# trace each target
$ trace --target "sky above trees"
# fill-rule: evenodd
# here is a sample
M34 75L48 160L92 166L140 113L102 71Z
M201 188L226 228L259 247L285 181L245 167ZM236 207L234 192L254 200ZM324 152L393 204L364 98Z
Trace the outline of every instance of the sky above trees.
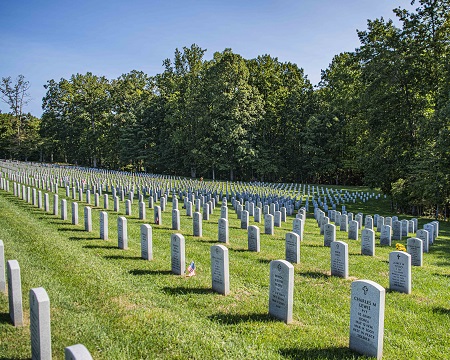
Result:
M395 19L392 9L399 7L411 9L410 0L364 0L242 1L232 0L227 2L203 1L157 1L133 0L124 2L115 0L92 0L68 1L44 0L39 2L5 1L0 2L0 44L2 51L0 58L0 77L24 75L30 83L31 100L26 110L37 116L41 115L42 99L46 92L43 86L50 79L68 78L73 74L91 72L99 76L115 78L134 69L142 71L152 76L164 71L163 60L173 56L174 49L195 43L207 50L204 59L211 59L214 53L228 48L248 59L267 54L284 61L296 63L305 73L313 85L320 81L320 71L329 67L334 55L347 51L352 51L360 45L356 30L366 30L368 20L382 17ZM7 105L0 103L0 111L9 112Z

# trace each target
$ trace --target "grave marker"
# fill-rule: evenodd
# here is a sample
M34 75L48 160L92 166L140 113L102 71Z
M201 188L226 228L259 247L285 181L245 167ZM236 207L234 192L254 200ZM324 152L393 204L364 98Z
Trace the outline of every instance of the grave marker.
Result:
M21 285L20 269L19 264L17 260L8 260L7 263L8 285L9 311L10 317L14 326L22 326L23 324L22 294Z
M84 219L85 231L90 232L92 231L92 210L90 207L86 206L85 208L84 206Z
M151 260L153 259L152 246L152 229L150 225L146 224L142 224L140 228L141 250L141 258L145 259L146 260Z
M50 301L47 293L43 287L31 289L29 293L30 311L30 323L31 349L32 359L47 360L52 360L51 343L50 310Z
M324 226L324 246L329 247L330 247L331 243L336 240L336 226L333 224L327 224L325 225Z
M389 286L390 290L404 293L409 294L411 293L411 255L402 251L394 251L389 254Z
M200 237L202 237L202 214L199 212L195 212L193 218L193 236Z
M122 216L119 216L117 221L118 241L118 248L120 249L124 249L124 250L128 249L128 244L127 223L127 218Z
M361 239L361 254L364 255L371 256L375 256L375 234L374 230L366 228L362 230Z
M350 349L367 356L372 356L381 359L383 351L384 323L385 297L385 289L375 282L368 280L357 280L352 283L351 290L350 330L350 340L349 345Z
M172 273L179 275L184 274L185 268L185 240L184 235L177 233L171 235L171 269Z
M423 264L423 243L421 239L417 238L408 238L407 241L407 251L411 256L411 265L414 266L422 266Z
M93 360L93 359L90 353L84 345L80 344L76 344L65 348L64 352L65 354L65 360Z
M291 263L295 264L300 263L300 239L299 235L293 232L287 232L285 238L285 259Z
M293 304L294 272L294 268L292 264L285 260L274 260L270 262L270 274L269 297L269 315L281 320L288 324L293 321Z
M383 225L381 226L380 241L380 245L385 246L391 246L391 226L389 225Z
M250 225L248 228L248 250L251 251L256 252L260 252L260 231L259 227L254 225Z
M339 241L334 241L330 243L331 263L331 275L344 278L348 278L348 246L345 242Z
M213 291L217 292L221 294L226 295L230 292L229 275L229 263L228 248L223 245L213 245L210 249L211 263L212 287Z
M228 244L229 242L229 233L228 220L224 218L220 218L218 221L218 240L219 242Z
M5 293L6 293L6 280L5 261L4 248L4 244L2 240L0 240L0 292Z

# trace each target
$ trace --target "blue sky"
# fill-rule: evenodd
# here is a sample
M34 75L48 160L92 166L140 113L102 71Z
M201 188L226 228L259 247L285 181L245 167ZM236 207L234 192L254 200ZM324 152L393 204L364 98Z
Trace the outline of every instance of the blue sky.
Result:
M143 71L149 75L154 75L163 71L162 60L173 57L175 49L195 43L207 51L205 59L212 58L213 53L228 48L248 59L267 53L283 62L290 61L304 69L305 73L313 84L319 83L321 69L326 69L334 56L345 51L353 51L359 44L356 30L366 30L367 19L386 18L396 18L391 9L399 7L411 9L410 0L291 0L212 1L106 0L0 0L0 76L14 78L21 73L30 83L31 101L25 110L36 116L41 116L42 98L45 94L44 84L51 79L70 78L71 74L91 72L112 79L134 69ZM7 105L0 101L0 109L4 112L9 111Z

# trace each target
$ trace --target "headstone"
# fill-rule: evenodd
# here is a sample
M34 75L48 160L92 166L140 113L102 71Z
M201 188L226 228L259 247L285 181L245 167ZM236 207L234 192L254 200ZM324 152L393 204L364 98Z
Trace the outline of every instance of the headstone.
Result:
M408 223L408 233L415 233L415 225L413 220L409 220Z
M330 247L331 243L336 240L336 226L333 224L326 224L324 227L324 246L329 247Z
M180 212L178 209L174 208L172 211L172 230L180 230Z
M266 214L265 216L264 214L264 224L265 234L273 235L274 233L274 216L270 214Z
M229 242L229 233L228 220L224 218L220 218L218 221L218 240L219 242L228 244Z
M50 310L50 301L47 293L43 287L31 289L29 294L30 312L30 325L31 347L32 359L47 360L52 360L51 343Z
M72 224L74 225L78 225L79 221L78 220L78 203L76 202L72 202Z
M349 345L350 349L364 355L375 357L378 359L382 359L383 348L384 326L385 294L385 290L381 285L369 280L357 280L352 282L351 291L350 329L350 340Z
M58 199L58 195L56 194L54 194L53 199L53 215L58 216L59 211L58 210L58 204L59 200Z
M285 260L274 260L270 262L270 274L269 297L269 315L281 320L288 324L293 321L293 301L294 279L294 268L292 264Z
M171 271L175 274L180 275L184 274L185 268L185 240L184 235L177 233L171 235ZM198 214L202 215L199 212Z
M299 235L300 237L300 241L304 240L303 239L303 220L299 218L295 218L293 221L293 232Z
M130 216L132 215L131 204L131 200L129 199L128 198L125 202L125 215Z
M401 221L402 229L402 237L407 237L408 235L408 229L409 221L405 219Z
M364 255L371 256L375 256L375 234L374 230L366 228L362 230L361 237L361 254Z
M380 245L385 246L391 246L391 226L389 225L382 225L381 229L380 238Z
M85 208L84 206L84 219L85 231L90 232L92 231L92 210L90 207L86 206Z
M108 195L106 194L103 195L104 204L103 208L106 210L108 210L108 207L109 203L108 205L109 200L108 199Z
M281 227L282 225L281 211L275 211L274 220L274 226L277 227Z
M250 225L248 228L248 250L251 251L256 252L260 252L260 231L259 227L254 225Z
M357 221L356 220L352 220L349 224L348 239L353 240L358 240L359 236L359 226Z
M22 326L23 324L22 294L21 285L20 269L19 264L17 260L8 260L7 263L8 292L9 304L9 311L10 317L14 326Z
M331 263L331 275L344 278L348 278L348 246L345 242L339 241L334 241L330 243Z
M373 218L371 216L367 215L365 219L365 229L369 229L373 230Z
M255 207L254 212L254 222L260 223L261 221L261 208L259 207Z
M423 243L421 239L417 238L408 238L407 241L407 251L411 256L411 265L414 266L422 266L423 264Z
M224 295L228 294L230 290L229 277L229 265L228 248L223 245L213 245L210 249L211 263L212 285L213 292L214 291Z
M422 240L423 250L423 252L428 253L429 249L429 232L423 229L418 229L416 233L416 237Z
M128 243L127 222L127 218L122 216L119 216L117 221L118 241L118 248L120 249L124 249L124 250L128 249Z
M389 254L389 286L390 290L404 293L409 294L411 293L411 255L403 251L394 251Z
M0 240L0 292L5 293L6 293L6 280L5 261L4 248L4 244L2 240Z
M392 225L392 233L393 231L392 238L394 240L401 240L402 238L402 226L401 222L397 220L393 220Z
M221 209L220 218L228 219L228 207L226 206L222 206Z
M193 236L198 237L202 237L202 214L199 212L195 212L193 216Z
M243 210L241 213L241 229L247 229L249 224L249 212L247 210Z
M385 218L382 216L378 216L377 221L377 232L381 232L382 228L383 225L384 227Z
M67 220L67 200L65 199L61 199L61 220Z
M65 348L64 352L65 354L65 360L93 360L93 359L90 353L84 345L80 344L76 344Z
M429 241L429 246L431 246L433 244L434 240L434 226L430 223L423 225L424 230L428 231Z
M139 209L139 219L141 220L145 220L146 218L146 206L144 202L140 202L138 203Z
M108 240L108 213L104 211L101 211L99 216L100 216L99 220L100 228L100 239L104 240Z
M210 205L209 203L205 203L203 206L203 220L209 220L210 216Z
M300 263L300 239L299 235L293 232L287 232L285 238L285 259L291 263L296 264Z
M342 214L340 220L340 231L348 231L348 216L346 214Z
M154 223L157 225L162 225L161 207L159 206L155 206L154 209Z
M119 198L120 197L116 196L112 199L114 199L114 212L118 212L120 211L120 207Z
M141 258L145 259L146 260L152 260L153 258L152 245L152 229L150 225L146 224L142 224L140 228L141 250Z
M191 201L188 201L186 205L186 216L192 217L192 207L193 205Z

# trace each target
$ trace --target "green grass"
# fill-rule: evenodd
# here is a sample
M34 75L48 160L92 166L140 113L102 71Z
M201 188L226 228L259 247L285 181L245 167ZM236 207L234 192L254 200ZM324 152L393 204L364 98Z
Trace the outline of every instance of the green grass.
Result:
M301 263L295 265L294 306L294 323L289 325L268 317L269 261L284 258L284 234L292 229L292 217L280 228L276 228L274 236L264 235L264 224L257 224L261 230L261 253L247 252L247 231L239 229L240 223L229 204L230 243L229 247L231 295L224 296L211 292L210 246L216 244L219 206L209 220L203 222L203 238L192 237L192 219L187 217L180 201L181 231L186 240L186 262L195 261L197 275L191 278L170 274L170 261L171 207L170 201L163 215L163 226L153 225L153 262L140 259L139 224L152 222L138 220L137 200L133 205L133 215L128 218L129 250L117 249L117 213L109 210L109 241L99 240L99 208L93 208L93 232L85 233L83 223L83 203L79 204L80 226L71 225L71 199L68 204L69 220L64 221L0 190L0 238L4 241L6 259L17 259L21 268L25 327L14 328L9 320L7 295L0 294L0 359L30 359L29 311L28 294L30 288L43 286L49 295L51 304L52 353L54 359L64 359L63 351L66 346L81 343L88 348L94 359L355 359L360 356L348 350L351 282L355 279L370 279L388 289L388 254L395 249L395 240L391 248L377 246L375 257L360 256L360 241L348 241L346 233L337 231L337 239L349 243L349 279L330 277L330 249L323 247L323 240L315 221L309 213L301 249ZM384 359L436 359L446 357L450 350L450 225L441 221L440 236L428 253L424 255L424 266L412 268L412 294L408 295L387 291L386 302L384 346ZM346 205L348 211L392 216L386 199ZM153 219L153 210L147 209L147 219ZM65 198L65 189L59 189L59 198ZM124 215L125 207L121 202L120 215ZM419 227L429 220L419 219ZM109 205L112 210L113 203L110 197Z

